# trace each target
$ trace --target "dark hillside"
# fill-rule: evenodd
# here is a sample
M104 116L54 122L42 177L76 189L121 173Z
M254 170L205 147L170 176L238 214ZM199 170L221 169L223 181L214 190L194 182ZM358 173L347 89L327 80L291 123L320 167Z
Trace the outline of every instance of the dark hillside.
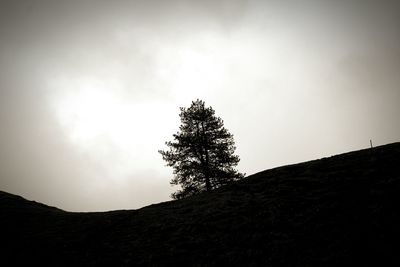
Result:
M182 200L152 205L138 210L97 213L71 213L20 198L0 191L0 233L2 245L0 265L4 266L21 264L44 266L85 266L89 265L128 266L284 266L400 266L399 252L400 228L400 142L388 145L357 151L322 159L260 172L232 185Z

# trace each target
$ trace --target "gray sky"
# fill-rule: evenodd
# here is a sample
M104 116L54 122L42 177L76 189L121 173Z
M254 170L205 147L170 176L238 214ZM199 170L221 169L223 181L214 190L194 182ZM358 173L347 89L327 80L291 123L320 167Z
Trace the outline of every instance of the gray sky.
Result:
M393 1L266 1L39 1L0 0L0 189L71 211L97 211L117 209L132 209L167 200L175 188L169 186L173 169L167 168L156 150L165 149L164 142L170 140L179 127L179 106L189 106L191 101L200 98L213 107L235 138L238 155L242 158L238 170L250 174L277 166L309 160L368 147L370 138L377 145L399 141L400 133L400 15L400 5Z

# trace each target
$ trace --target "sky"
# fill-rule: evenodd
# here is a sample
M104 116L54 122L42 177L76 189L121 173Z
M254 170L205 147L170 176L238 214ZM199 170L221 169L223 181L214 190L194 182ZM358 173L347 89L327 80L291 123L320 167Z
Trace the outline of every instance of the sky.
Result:
M238 169L248 175L274 167L320 158L369 147L370 138L375 146L400 140L400 5L398 1L372 0L237 1L233 0L179 1L104 1L0 0L0 190L5 191L69 211L100 211L120 209L133 209L168 200L171 193L178 189L168 184L172 178L172 169L166 166L158 152L179 128L179 107L188 107L192 100L201 99L223 119L226 127L234 136L240 161Z

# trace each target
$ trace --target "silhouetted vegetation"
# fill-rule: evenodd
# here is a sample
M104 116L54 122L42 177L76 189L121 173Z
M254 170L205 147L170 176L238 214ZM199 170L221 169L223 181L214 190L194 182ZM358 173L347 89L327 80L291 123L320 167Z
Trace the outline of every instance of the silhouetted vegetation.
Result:
M18 197L4 192L0 192L0 234L2 245L0 252L0 266L7 266L400 266L399 250L400 226L400 142L299 164L286 166L260 172L226 186L179 200L152 205L138 210L86 213L76 213L66 212Z
M171 195L173 199L180 199L201 192L211 190L241 179L245 176L234 169L240 160L238 156L234 155L235 147L233 137L224 127L222 119L215 116L215 111L210 107L205 107L204 101L198 100L192 102L190 108L181 108L180 119L181 117L181 124L179 133L173 135L174 141L165 143L171 149L168 151L159 151L164 159L174 170L174 177L170 183L174 185L180 185L182 189Z

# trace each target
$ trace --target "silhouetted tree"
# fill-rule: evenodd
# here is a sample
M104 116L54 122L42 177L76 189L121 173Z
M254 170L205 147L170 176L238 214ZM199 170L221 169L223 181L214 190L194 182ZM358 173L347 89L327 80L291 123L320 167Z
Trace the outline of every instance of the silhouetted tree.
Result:
M190 108L180 108L181 112L180 114L181 122L180 131L173 135L174 141L165 143L170 148L169 151L159 151L168 166L173 167L174 178L170 181L172 185L181 185L182 189L171 195L172 198L179 199L204 191L209 191L213 189L237 180L241 179L245 176L234 168L240 160L238 156L234 155L235 147L233 137L223 125L223 120L215 115L215 111L210 107L205 107L204 101L198 100L192 102Z

